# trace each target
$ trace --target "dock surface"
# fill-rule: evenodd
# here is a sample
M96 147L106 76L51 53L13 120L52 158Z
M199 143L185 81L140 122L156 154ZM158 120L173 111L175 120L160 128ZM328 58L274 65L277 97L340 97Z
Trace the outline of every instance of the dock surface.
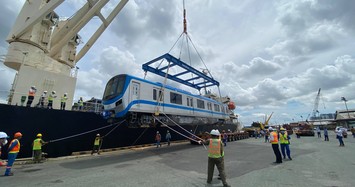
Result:
M105 152L100 155L82 155L78 158L65 158L49 159L46 163L17 165L13 167L14 176L8 177L0 176L0 186L84 186L161 187L200 187L209 186L213 187L222 186L221 181L217 179L218 172L215 167L214 178L211 185L206 185L207 171L207 152L202 145L191 145L186 142L158 148L153 147L141 148L111 152ZM265 143L263 138L252 138L228 143L225 149L225 164L227 180L231 186L253 187L258 186L297 186L301 187L324 186L355 186L355 139L350 135L344 139L345 147L340 147L335 135L331 133L329 142L325 142L323 138L311 137L302 137L298 139L293 135L291 141L291 148L292 162L287 159L281 164L274 165L275 158L270 143ZM4 172L5 168L1 167L0 172Z

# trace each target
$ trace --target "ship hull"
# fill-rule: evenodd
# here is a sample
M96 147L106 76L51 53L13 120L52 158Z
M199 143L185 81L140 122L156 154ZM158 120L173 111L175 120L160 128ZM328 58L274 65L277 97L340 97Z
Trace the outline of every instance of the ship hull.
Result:
M129 128L125 121L117 127L117 125L111 125L100 115L95 113L75 111L50 110L46 109L25 107L0 104L0 130L5 132L12 138L14 133L20 132L24 135L21 141L21 149L18 157L32 157L32 143L38 133L43 133L43 141L53 141L43 147L43 152L48 153L48 157L55 157L71 155L74 152L91 150L93 145L96 134L107 135L104 139L102 149L122 147L136 145L154 143L156 131L159 131L162 135L162 140L164 143L166 131L170 129L166 127L160 126L145 128ZM191 130L197 134L203 132L208 132L212 129L229 130L233 131L237 129L237 125L233 124L215 124L213 125L183 125L184 129ZM174 130L169 130L172 136L172 140L182 140L186 138L173 131L176 130L187 136L190 135L177 126L169 126ZM7 146L3 147L3 153L5 153ZM3 154L1 157L5 159L7 155Z

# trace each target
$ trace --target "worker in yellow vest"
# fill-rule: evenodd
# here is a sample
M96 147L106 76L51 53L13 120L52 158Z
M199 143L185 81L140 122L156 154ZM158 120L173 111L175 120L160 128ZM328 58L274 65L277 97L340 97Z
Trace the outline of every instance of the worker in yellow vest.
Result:
M279 141L278 136L277 129L273 129L272 127L269 127L270 135L270 140L269 140L272 146L272 148L276 157L276 162L273 163L279 164L282 163L282 159L281 154L279 148Z
M42 159L42 146L48 143L42 140L42 135L40 132L38 135L37 133L37 137L33 142L33 159L34 163L40 163Z
M208 172L207 183L211 185L214 170L214 166L216 165L218 170L224 187L230 187L226 180L226 177L224 165L224 156L223 143L221 140L221 135L219 131L214 129L210 132L211 138L207 141L203 143L205 143L209 144L208 153Z
M293 160L292 159L290 155L290 150L289 146L290 142L289 140L292 138L289 137L287 132L286 129L282 128L280 128L280 135L279 133L280 140L281 152L283 156L283 159L286 159L286 153L289 160Z
M20 150L20 141L18 141L22 138L22 134L19 132L18 132L14 134L14 139L10 142L8 150L8 161L5 172L4 176L11 176L14 174L11 171L11 169L18 154Z
M96 151L98 155L99 153L100 155L100 149L102 141L102 137L100 137L100 134L97 134L95 139L94 142L93 151L92 149L91 155L93 155Z
M48 103L47 108L49 109L53 109L53 102L54 98L58 97L54 94L56 94L56 91L52 91L48 98Z
M61 105L60 109L63 110L65 110L66 104L67 98L68 100L67 93L64 93L64 96L61 97Z

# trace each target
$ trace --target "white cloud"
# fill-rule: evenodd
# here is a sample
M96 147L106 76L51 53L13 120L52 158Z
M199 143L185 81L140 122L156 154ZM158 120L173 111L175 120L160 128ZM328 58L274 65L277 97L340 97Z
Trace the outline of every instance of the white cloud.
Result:
M355 1L311 0L271 1L213 1L197 0L186 3L188 27L188 33L214 78L220 82L222 95L228 95L236 102L241 121L248 125L253 121L260 121L263 115L275 112L271 123L282 123L300 119L301 114L304 119L312 109L318 89L322 87L322 96L326 106L321 112L334 112L338 109L343 109L344 105L340 100L341 95L347 98L349 108L355 108L355 97L352 93L355 89L355 62L353 52L355 45L355 26L353 22ZM141 65L150 60L168 52L182 31L182 2L178 0L169 1L163 0L149 1L131 0L83 59L77 64L80 68L77 84L76 97L82 96L86 98L101 97L106 83L112 76L125 73L140 77L144 76ZM0 12L5 12L9 19L0 22L0 49L1 55L6 52L7 45L4 41L24 0L20 1L10 1L0 8ZM9 90L15 73L1 64L1 81L0 90ZM82 0L67 0L64 8L58 10L64 18L72 16L74 10L88 1ZM191 64L197 69L205 68L194 50L190 45ZM85 42L99 20L97 19L81 33ZM170 52L175 56L180 56L181 43L177 43L176 47ZM148 72L147 79L154 81L164 80ZM181 60L190 63L186 49L181 55ZM105 16L114 3L110 3L102 12ZM178 83L169 82L168 84L179 87ZM216 92L217 88L209 88Z

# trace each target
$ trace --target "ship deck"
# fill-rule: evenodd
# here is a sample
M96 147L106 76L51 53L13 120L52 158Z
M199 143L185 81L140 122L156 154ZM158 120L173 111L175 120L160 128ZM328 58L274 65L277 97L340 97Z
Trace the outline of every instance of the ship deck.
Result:
M164 144L162 148L146 147L109 152L105 152L98 156L84 155L51 159L44 163L38 164L15 165L13 171L15 175L11 177L0 177L0 183L4 186L122 186L126 187L147 186L165 187L170 186L182 187L193 186L223 186L217 178L218 173L215 168L214 177L211 185L206 185L207 169L207 152L204 147L183 142L174 144L169 147ZM302 187L319 186L355 186L355 179L353 175L355 162L353 158L355 151L355 139L350 136L344 140L346 147L339 147L334 133L330 131L330 141L326 142L316 137L302 137L297 140L293 134L291 142L291 149L292 161L285 160L282 164L274 165L275 159L270 144L261 139L252 138L228 143L225 149L225 165L228 182L233 186L298 186ZM1 168L0 172L3 172L5 168Z

